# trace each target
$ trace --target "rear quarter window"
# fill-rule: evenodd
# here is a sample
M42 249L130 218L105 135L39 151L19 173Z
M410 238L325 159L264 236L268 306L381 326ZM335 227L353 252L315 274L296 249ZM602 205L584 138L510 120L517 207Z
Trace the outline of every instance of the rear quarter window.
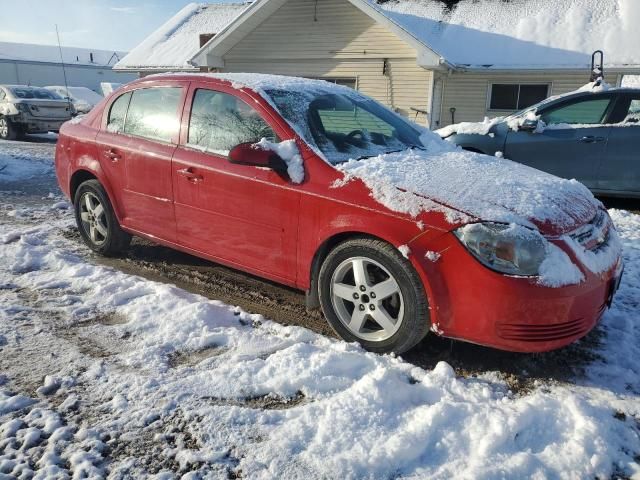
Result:
M179 129L178 106L182 91L181 87L152 87L133 91L125 119L124 132L139 137L166 142L170 142Z
M119 133L124 131L124 125L128 107L131 96L131 92L128 92L117 98L112 104L109 111L109 115L107 121L107 131L114 133Z

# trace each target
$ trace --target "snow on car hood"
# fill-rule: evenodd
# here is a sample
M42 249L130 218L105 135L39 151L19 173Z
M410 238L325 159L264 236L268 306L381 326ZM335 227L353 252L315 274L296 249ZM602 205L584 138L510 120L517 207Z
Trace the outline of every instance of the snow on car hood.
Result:
M345 181L358 177L370 188L374 198L391 210L406 213L415 218L421 211L439 210L444 212L451 223L463 223L471 221L469 215L479 220L519 224L530 227L537 227L543 234L556 235L572 230L590 220L600 204L586 187L575 180L566 180L508 160L465 151L453 146L446 145L439 139L426 142L427 150L415 149L381 155L361 160L351 160L335 167L345 174Z

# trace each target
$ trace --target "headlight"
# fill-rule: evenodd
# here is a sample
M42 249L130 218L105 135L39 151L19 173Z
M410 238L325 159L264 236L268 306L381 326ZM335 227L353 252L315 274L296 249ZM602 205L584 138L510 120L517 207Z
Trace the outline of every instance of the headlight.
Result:
M468 224L459 228L453 232L468 250L483 264L489 268L507 274L526 276L538 275L540 266L545 259L547 248L547 242L539 232L522 226L491 223Z

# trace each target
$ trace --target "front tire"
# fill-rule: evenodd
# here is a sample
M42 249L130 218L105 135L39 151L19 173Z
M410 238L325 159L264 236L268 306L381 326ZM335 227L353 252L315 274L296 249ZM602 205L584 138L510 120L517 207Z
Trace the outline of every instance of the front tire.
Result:
M84 242L94 251L102 255L109 256L118 255L127 249L131 241L131 235L121 229L108 196L100 183L96 180L89 180L82 183L77 189L74 198L75 217L80 234Z
M392 246L380 240L362 238L346 241L333 249L322 264L318 284L320 301L324 315L335 332L346 341L358 341L365 349L379 353L403 353L417 344L428 332L430 324L428 304L420 279L410 263Z

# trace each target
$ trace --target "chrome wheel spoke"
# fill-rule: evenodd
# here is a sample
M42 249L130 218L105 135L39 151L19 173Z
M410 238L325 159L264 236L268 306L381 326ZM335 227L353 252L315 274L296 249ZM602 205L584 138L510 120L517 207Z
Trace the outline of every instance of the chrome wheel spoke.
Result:
M98 234L96 227L93 225L91 225L90 228L90 237L93 242L97 242L97 232Z
M106 227L103 226L100 221L96 221L95 226L95 228L100 235L104 238L106 238L107 234L107 230Z
M103 208L102 204L98 203L96 207L94 208L93 213L96 218L96 219L100 220L104 212L104 208Z
M86 196L85 194L85 205L87 209L87 211L92 213L93 211L93 206L91 200L91 196L87 194Z
M90 221L90 217L88 212L84 211L82 211L80 215L81 215L81 220L84 222L88 222Z
M333 295L345 300L353 302L354 298L354 293L358 294L357 293L357 289L353 286L348 285L341 283L336 283L332 285L333 291Z
M390 334L394 332L396 326L395 321L386 311L384 307L380 306L375 310L369 312L375 322L386 332Z
M365 321L366 315L366 311L362 311L357 308L355 308L352 313L350 322L348 326L353 332L360 332Z
M369 285L369 281L365 263L364 259L359 258L352 261L352 266L354 278L356 285L362 285L367 286Z
M399 287L396 281L392 278L388 278L388 279L376 284L372 287L372 291L375 292L376 297L378 301L380 301L393 295L399 292Z

